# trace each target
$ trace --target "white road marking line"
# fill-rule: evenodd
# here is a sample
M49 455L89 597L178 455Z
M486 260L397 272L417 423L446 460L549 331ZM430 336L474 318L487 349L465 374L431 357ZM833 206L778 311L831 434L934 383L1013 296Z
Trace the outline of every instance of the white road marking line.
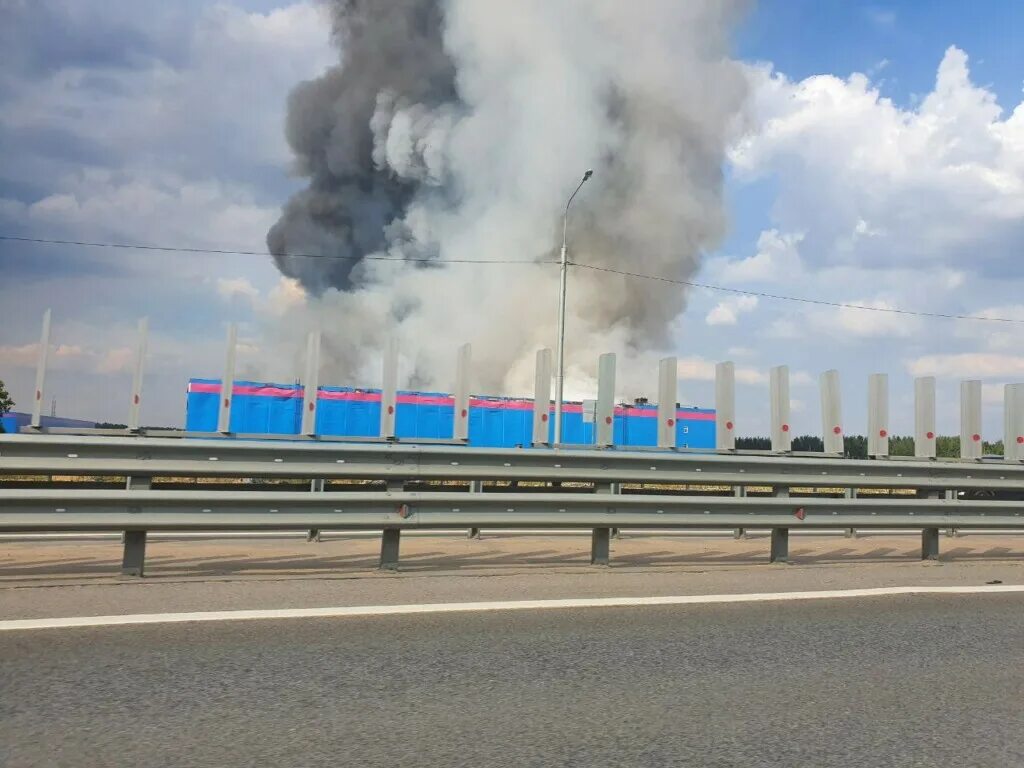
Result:
M305 618L330 618L495 611L690 605L851 598L900 595L940 594L1024 593L1024 585L985 585L981 586L913 586L791 592L672 596L552 599L491 602L478 602L281 609L93 616L0 621L0 631L200 622Z

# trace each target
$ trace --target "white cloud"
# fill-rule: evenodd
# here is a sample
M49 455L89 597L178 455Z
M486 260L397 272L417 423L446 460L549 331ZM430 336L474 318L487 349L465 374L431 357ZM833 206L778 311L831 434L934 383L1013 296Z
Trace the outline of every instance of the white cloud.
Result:
M292 2L265 12L248 11L233 2L144 4L127 2L92 4L55 0L49 4L24 3L4 19L5 65L0 81L4 102L0 122L7 199L0 199L0 230L33 236L263 252L265 235L294 184L287 178L291 159L283 127L288 91L338 60L326 7L315 0ZM223 352L220 326L268 295L279 277L269 257L224 254L150 252L46 246L4 249L5 280L0 289L5 322L0 323L0 364L21 402L31 391L36 347L25 343L38 337L38 307L54 307L54 339L61 342L51 357L55 376L48 379L67 415L123 420L109 401L109 383L126 377L134 354L134 322L139 315L150 314L152 329L146 384L164 396L147 398L149 423L180 424L182 391L188 375L216 375Z
M736 325L739 314L751 311L756 308L758 301L756 296L742 295L721 300L706 316L705 321L707 325Z
M762 232L759 236L756 255L743 259L737 260L715 259L709 267L714 277L728 283L763 282L779 282L791 285L797 282L803 270L798 249L800 243L804 236L800 233L781 233L774 228Z
M971 82L964 52L950 47L938 67L933 91L909 105L895 103L866 75L817 75L796 82L766 67L753 68L755 126L731 150L732 171L740 186L764 179L775 192L770 219L747 258L709 259L700 279L743 287L747 282L771 285L760 290L823 302L936 313L1024 318L1019 296L1020 253L1024 251L1024 104L1001 109L992 91ZM753 347L758 363L787 362L815 376L827 367L840 370L844 383L844 402L864 403L867 372L890 371L894 396L910 402L913 375L937 374L940 389L964 377L982 377L990 386L1022 377L1019 325L961 321L761 298L755 323L715 326L715 345ZM697 303L691 311L704 317L714 305ZM751 195L763 207L762 184ZM897 409L893 419L907 418L908 409Z
M893 312L897 307L891 302L882 299L870 300L855 300L849 302L855 306L839 308L836 313L836 323L841 331L856 337L886 337L897 336L906 337L911 336L918 323L917 318ZM853 307L865 307L871 309L859 309Z
M804 231L801 253L804 261L882 266L894 263L998 273L1014 266L1024 237L1024 106L1005 117L991 92L970 82L966 53L950 47L939 66L934 90L915 109L903 109L884 97L865 75L855 74L846 80L824 74L796 82L764 68L751 71L757 85L755 99L762 126L737 144L731 156L736 171L747 178L776 173L781 187L775 210L783 231Z
M237 277L235 278L217 278L217 291L220 296L226 300L230 301L237 297L254 302L261 296L258 290L247 277Z
M22 345L0 345L0 365L6 367L35 368L37 364L40 344L34 343ZM47 362L48 367L61 368L74 368L78 362L88 356L88 352L80 345L57 344L51 347Z
M679 377L684 380L709 381L715 381L715 362L706 358L695 356L680 357L677 362L677 369ZM768 379L767 373L748 366L736 366L734 372L736 381L746 384L766 384Z
M959 353L926 355L907 361L907 371L915 376L933 375L960 378L978 378L991 377L1024 379L1024 356L987 353Z

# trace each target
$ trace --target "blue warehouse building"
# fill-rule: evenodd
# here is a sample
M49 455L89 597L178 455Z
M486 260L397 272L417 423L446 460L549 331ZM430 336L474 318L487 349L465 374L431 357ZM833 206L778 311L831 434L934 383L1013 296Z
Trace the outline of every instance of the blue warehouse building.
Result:
M300 434L303 386L237 380L233 385L230 432L249 434ZM480 447L514 447L531 445L533 403L531 399L475 396L469 401L469 445ZM328 436L371 437L379 436L381 390L323 386L317 389L316 434ZM454 398L446 393L400 391L396 407L396 436L402 440L453 438ZM616 406L614 418L614 442L617 447L657 445L657 405L639 403ZM218 379L190 379L187 392L186 430L192 432L216 432L222 384ZM677 447L714 449L715 445L715 410L677 407L675 426ZM563 444L594 444L594 425L584 421L582 404L567 402L563 407Z

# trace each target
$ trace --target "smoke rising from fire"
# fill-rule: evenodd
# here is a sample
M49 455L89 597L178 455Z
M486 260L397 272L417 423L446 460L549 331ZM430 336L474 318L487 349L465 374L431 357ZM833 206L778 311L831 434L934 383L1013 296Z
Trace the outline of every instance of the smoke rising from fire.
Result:
M397 333L403 349L403 385L450 388L456 347L466 340L474 344L474 386L480 392L529 393L535 349L555 345L557 266L547 263L507 264L443 263L462 260L549 262L557 258L564 203L588 167L596 171L573 204L569 222L570 260L685 280L696 271L700 255L723 236L722 163L746 101L746 83L741 65L729 56L730 35L748 3L737 0L646 0L524 0L514 3L485 3L474 0L335 0L328 4L341 62L317 79L299 85L290 96L286 130L299 172L309 183L288 202L266 239L280 270L303 286L307 300L290 311L274 331L292 341L314 325L324 330L324 383L376 383L385 338ZM586 392L599 352L619 351L622 387L654 378L650 360L674 349L673 322L686 306L683 288L571 267L567 317L567 395ZM428 260L424 262L367 260L366 255Z

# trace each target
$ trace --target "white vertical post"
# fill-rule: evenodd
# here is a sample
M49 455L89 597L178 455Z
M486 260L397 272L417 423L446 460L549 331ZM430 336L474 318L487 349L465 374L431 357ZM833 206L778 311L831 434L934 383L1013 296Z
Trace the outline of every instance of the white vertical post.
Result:
M318 390L319 360L321 341L321 331L310 331L307 337L306 359L301 426L301 434L311 436L316 435L317 398Z
M614 441L614 421L615 369L616 357L614 353L605 353L600 356L598 368L598 392L595 429L596 437L596 445L600 447L607 447L612 445Z
M980 459L982 455L982 382L978 380L963 380L961 384L961 418L960 455L961 459Z
M148 318L142 318L138 325L138 339L128 423L128 430L137 431L140 426L140 414L145 361L148 333Z
M532 439L533 445L545 445L550 442L549 429L549 417L551 404L552 350L544 348L537 351L536 356Z
M732 361L716 363L715 374L716 441L716 449L723 450L735 450L735 367Z
M459 348L457 356L456 375L456 383L454 397L453 428L453 436L455 440L467 441L469 436L470 382L472 344L466 343Z
M387 439L395 438L396 433L397 386L398 368L398 343L396 338L391 338L388 342L383 359L381 408L380 423L380 436Z
M37 355L37 363L36 380L30 425L34 428L39 428L41 423L42 405L50 342L51 309L44 311L40 343Z
M230 433L231 412L233 401L233 391L237 338L237 326L232 322L228 327L227 334L227 345L224 372L221 382L221 394L218 423L218 432L225 434Z
M867 450L869 456L889 456L889 435L888 422L889 418L888 399L888 374L872 374L869 379L868 423Z
M677 358L669 357L661 360L659 364L658 415L657 445L661 448L676 448L676 431L678 380L678 373Z
M833 369L822 373L820 379L822 423L824 452L831 454L843 454L844 448L841 407L841 396L839 372Z
M771 433L771 451L776 452L787 452L791 450L792 437L791 432L790 413L789 370L785 365L770 368Z
M1024 384L1015 383L1004 385L1004 461L1017 462L1024 460Z
M919 458L935 458L937 454L936 445L936 381L935 377L928 376L915 378L915 456Z

